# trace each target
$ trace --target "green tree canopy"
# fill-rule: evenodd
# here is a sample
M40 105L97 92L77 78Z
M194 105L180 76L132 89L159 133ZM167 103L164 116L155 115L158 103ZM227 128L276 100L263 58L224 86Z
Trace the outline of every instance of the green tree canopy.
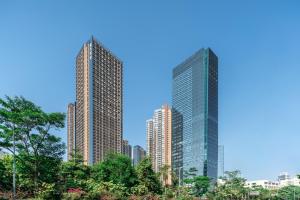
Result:
M110 182L117 184L122 184L126 187L129 188L133 186L137 183L137 177L131 163L131 161L129 157L122 154L111 153L106 156L106 157L104 161L97 164L93 166L93 176L96 181L108 182L112 181Z
M12 153L13 153L13 135L15 135L16 151L17 166L20 179L24 181L24 186L29 186L32 181L36 192L41 182L54 182L58 177L58 171L60 163L65 152L65 144L60 141L62 140L49 132L64 127L65 114L61 113L47 113L30 101L29 101L22 97L6 97L6 99L0 99L0 147Z
M149 157L146 157L140 162L136 168L139 184L145 186L148 190L150 192L154 193L159 194L162 192L161 185L160 180L159 182L158 176L153 170L151 161Z
M278 190L276 197L280 199L296 199L296 200L300 199L300 187L298 186L288 186L284 187Z
M3 190L11 190L12 186L12 176L13 178L12 171L12 165L13 161L12 156L8 155L4 155L4 156L0 158L0 191Z
M225 172L225 176L223 177L222 178L225 183L223 184L218 185L215 189L214 194L215 195L215 199L220 200L229 199L236 200L245 199L248 194L248 190L245 186L245 181L247 180L243 178L239 175L241 174L239 170L234 170L236 171L227 171Z
M170 166L168 165L163 165L159 170L160 179L162 180L164 186L167 186L167 181L169 177L170 176L171 176Z
M207 193L210 186L210 178L206 176L197 176L197 169L193 167L194 168L190 168L187 172L186 170L184 177L188 177L184 179L184 183L188 185L190 189L190 194L191 194L197 197L201 197Z
M91 172L91 167L87 165L85 165L81 154L73 152L71 156L72 158L71 160L67 162L63 162L61 166L60 173L61 179L65 188L65 189L74 188L79 188L83 189L87 187L86 185L86 181L90 178Z

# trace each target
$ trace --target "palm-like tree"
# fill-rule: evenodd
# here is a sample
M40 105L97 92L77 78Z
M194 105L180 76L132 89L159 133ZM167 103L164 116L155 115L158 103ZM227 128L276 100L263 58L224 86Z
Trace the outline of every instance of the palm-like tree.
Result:
M164 186L168 185L167 184L167 181L169 177L170 173L170 166L168 165L162 165L164 166L160 167L159 171L160 179L161 179Z

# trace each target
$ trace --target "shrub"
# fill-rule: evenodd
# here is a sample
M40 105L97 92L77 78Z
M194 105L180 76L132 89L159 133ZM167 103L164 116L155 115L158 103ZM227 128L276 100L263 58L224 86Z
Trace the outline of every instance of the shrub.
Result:
M189 193L188 189L184 187L179 187L176 192L177 194L175 199L178 200L193 200L193 198Z
M134 195L141 196L145 195L149 193L148 188L144 185L138 185L136 186L131 188L131 193Z
M163 195L162 194L163 199L173 199L175 196L174 191L172 189L168 188L166 188L166 189Z
M57 199L61 199L61 193L57 188L55 184L43 183L42 184L42 185L37 195L38 199L49 200Z
M83 195L82 197L82 193L64 193L62 199L63 200L78 200L82 199Z
M128 199L126 198L128 195L127 188L122 184L114 184L111 180L110 182L106 182L96 183L95 181L91 180L90 179L87 183L88 187L88 195L87 199L96 199L100 197L102 198L100 199L107 199L108 197L108 196L112 199Z

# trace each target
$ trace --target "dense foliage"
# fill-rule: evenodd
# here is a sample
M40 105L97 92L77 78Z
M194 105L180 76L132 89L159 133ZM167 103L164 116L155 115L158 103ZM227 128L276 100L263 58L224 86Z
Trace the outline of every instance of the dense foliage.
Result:
M13 142L14 140L16 149L15 154L18 176L18 189L27 191L29 194L38 192L43 183L58 183L58 173L62 158L65 152L65 145L61 141L61 139L49 133L55 129L63 128L65 116L63 113L46 113L38 106L22 97L16 97L14 98L6 97L6 99L0 99L0 150L3 149L8 152L14 153L13 148Z
M161 192L161 184L159 181L158 175L154 172L150 158L145 158L139 163L136 169L139 182L139 184L142 188L143 185L147 190L148 192L160 194Z
M112 183L117 184L121 184L125 186L126 188L130 188L137 184L137 177L134 169L131 163L131 162L130 158L124 155L120 154L115 154L111 153L109 154L108 154L104 161L97 164L93 166L93 177L96 181L101 182L107 182L112 181Z
M70 188L78 188L82 189L87 188L87 181L90 177L91 173L91 167L87 165L85 165L82 156L77 152L78 153L73 152L71 156L72 156L72 160L65 162L62 163L60 169L60 179L61 183L63 186L64 190L68 190Z
M0 199L10 198L12 194L13 164L13 136L15 136L16 150L15 156L16 160L16 178L18 199L26 199L30 198L41 199L68 199L72 200L81 199L91 200L95 199L136 200L142 199L155 200L163 199L184 200L202 199L221 200L244 200L248 199L267 200L300 199L300 187L294 186L289 186L274 190L265 189L261 187L249 188L245 186L245 180L238 171L226 172L224 177L222 177L223 183L219 184L205 176L199 176L196 167L184 172L183 186L179 186L179 179L169 166L161 167L159 173L154 173L151 160L147 157L134 168L130 159L126 155L112 153L107 155L104 161L91 166L86 165L78 151L73 152L71 161L63 162L62 157L65 152L65 147L60 138L53 135L53 130L63 128L65 116L63 113L46 113L33 103L21 97L8 98L0 100L0 151L6 153L0 157ZM172 185L167 185L168 176L172 176Z
M184 183L188 186L190 194L197 197L201 197L205 195L208 191L210 186L210 179L206 176L197 176L197 171L199 171L195 168L190 168L187 172L186 170L184 177L185 175Z

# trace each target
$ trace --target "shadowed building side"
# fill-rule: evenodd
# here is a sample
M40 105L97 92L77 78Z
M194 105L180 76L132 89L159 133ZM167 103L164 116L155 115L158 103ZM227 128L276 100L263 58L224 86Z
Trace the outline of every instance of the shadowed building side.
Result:
M141 146L137 145L135 145L133 149L133 165L136 166L138 165L140 161L142 161L145 157L146 156L146 152Z
M123 140L122 153L127 156L132 160L132 147L129 143L128 140Z

